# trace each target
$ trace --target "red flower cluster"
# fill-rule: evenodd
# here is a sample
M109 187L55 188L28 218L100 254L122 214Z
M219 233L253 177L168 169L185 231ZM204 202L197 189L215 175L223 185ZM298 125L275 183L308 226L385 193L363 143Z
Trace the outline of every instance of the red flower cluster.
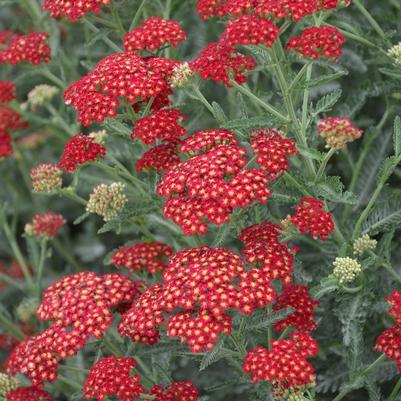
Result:
M87 136L82 133L79 133L71 138L65 145L63 153L60 162L55 166L60 169L63 169L67 172L74 172L77 168L77 166L90 161L95 161L99 159L104 159L106 152L106 148L102 145L96 143L94 138Z
M337 28L326 26L322 26L318 27L306 28L299 37L294 37L290 39L286 46L286 49L291 49L307 57L311 57L314 59L318 59L320 55L325 58L337 60L342 55L342 46L346 40Z
M51 395L47 392L43 390L36 387L20 387L9 392L8 392L7 396L6 401L52 401Z
M114 117L120 104L118 98L124 98L131 103L157 96L166 93L169 87L167 83L169 74L176 62L158 58L142 59L138 54L132 53L117 53L106 57L98 63L94 69L78 81L70 85L64 93L65 102L72 105L79 113L79 120L85 126L89 125L92 121L103 122L106 117Z
M281 228L273 223L267 222L253 225L243 230L238 239L246 246L241 250L247 262L255 266L268 281L275 279L281 279L283 283L288 284L292 282L292 278L294 257L295 250L287 245L280 242L279 237L281 234Z
M166 266L165 260L172 256L174 252L172 248L165 244L160 242L153 242L149 243L138 243L134 245L123 247L114 252L111 258L111 262L114 266L127 268L132 272L144 270L151 274L154 274L161 270L163 270Z
M84 272L68 276L53 284L44 292L41 305L36 312L40 320L54 320L53 324L43 332L21 341L13 351L6 363L7 371L14 375L19 372L26 374L31 380L34 385L41 385L46 381L53 381L57 379L57 369L59 360L74 356L85 344L90 337L101 338L111 323L114 308L127 304L131 304L139 294L143 284L139 282L131 281L127 277L116 274L109 274L102 276L89 272Z
M64 15L70 19L71 21L75 21L91 11L97 13L100 11L101 7L109 4L110 0L45 0L43 6L45 10L49 11L52 17L58 17Z
M312 237L316 238L320 237L324 241L334 230L334 223L331 213L323 210L324 204L323 202L313 198L303 198L297 206L295 206L296 213L291 218L292 224L297 227L302 234L308 232Z
M318 124L318 132L321 137L325 139L326 143L326 147L331 147L335 149L339 149L345 147L347 143L359 138L363 134L363 130L353 125L350 119L346 117L329 117L320 120Z
M261 18L255 15L248 14L235 19L233 19L228 22L220 40L220 42L227 46L244 45L250 45L248 44L257 45L262 44L267 47L271 47L277 39L280 29L272 22L264 18Z
M267 188L269 180L261 170L244 170L246 163L246 150L238 145L236 140L229 144L234 135L230 135L227 131L221 131L222 138L211 139L212 131L201 131L185 140L181 148L190 152L206 148L205 153L197 155L170 168L163 176L157 190L158 196L170 197L164 206L164 215L180 226L186 235L192 235L196 233L204 234L208 231L207 221L219 225L227 221L234 208L238 207L242 208L251 204L256 200L266 203L271 191Z
M0 63L18 64L22 62L26 61L32 64L40 64L42 61L47 62L51 60L50 53L50 49L47 45L48 34L43 32L37 32L24 35L11 34L7 32L4 38L1 38L0 43L4 43L7 47L6 50L0 50Z
M225 84L227 87L231 87L229 73L233 74L233 79L240 84L246 82L247 78L244 74L245 71L251 71L256 65L255 60L250 56L245 56L235 50L233 47L218 42L216 43L209 43L200 53L197 57L189 63L190 68L194 71L199 73L204 80L212 79L211 80Z
M198 398L199 390L194 386L192 382L187 381L185 382L173 382L169 384L166 388L159 386L154 386L149 393L149 395L157 396L153 401L196 401Z
M59 214L51 211L40 214L37 214L33 216L31 223L26 224L25 228L25 232L29 235L35 236L39 238L54 238L57 236L57 232L67 221Z
M177 109L158 110L147 116L135 121L135 127L131 136L132 139L138 137L146 144L154 144L157 139L167 142L176 142L179 138L188 132L180 124L181 121L185 121L185 116Z
M256 130L251 133L251 145L254 151L257 156L256 161L261 167L261 169L267 173L271 179L275 179L279 174L283 174L288 168L288 156L292 156L297 155L297 150L294 141L283 137L277 130L271 129L262 129L260 130Z
M15 99L16 97L16 89L15 84L9 81L0 81L0 104L6 103L11 101Z
M224 129L213 129L209 130L200 131L196 132L186 139L184 143L180 147L180 152L191 154L209 150L211 148L218 145L234 145L239 146L239 142L236 138L234 133L228 130Z
M255 384L259 381L268 381L281 388L300 388L315 383L315 377L313 367L307 360L307 358L315 356L319 350L316 341L306 334L300 334L294 333L289 339L272 341L270 351L260 346L250 351L245 358L243 366L244 372L251 375L251 379Z
M391 307L389 311L389 315L393 317L395 322L395 327L390 328L383 331L376 341L375 348L385 354L389 358L394 359L397 363L398 369L401 373L401 355L400 351L401 347L401 291L394 291L386 300L390 303Z
M317 325L315 319L314 310L320 303L310 297L308 287L300 285L289 285L284 288L281 294L278 298L273 310L276 311L286 308L294 308L295 310L287 317L275 323L274 328L277 332L283 332L286 328L290 326L301 332L310 332L316 329Z
M180 159L178 155L177 149L177 145L174 143L164 144L158 145L145 152L137 162L136 165L136 170L139 172L151 170L154 170L159 173L164 170L166 170L180 163Z
M163 287L160 283L155 285L147 289L130 308L127 312L122 315L121 322L118 327L118 330L122 335L130 337L132 341L147 344L156 344L160 336L158 327L164 322L163 310L161 307L161 299L163 291Z
M294 21L298 21L307 15L311 15L320 9L319 4L319 0L259 0L255 8L256 12L263 15L271 16L277 19L286 18L290 18L294 20Z
M141 22L141 26L126 34L124 38L124 47L127 52L130 52L140 50L144 50L153 51L158 49L168 42L174 47L186 39L186 35L177 21L156 17L153 16Z
M137 362L133 359L128 357L117 357L111 356L97 361L91 368L84 385L83 393L86 399L90 399L94 398L100 401L102 401L109 396L115 395L119 400L126 401L131 401L137 398L144 392L144 388L139 382L141 378L138 374L131 375L131 371L135 368Z

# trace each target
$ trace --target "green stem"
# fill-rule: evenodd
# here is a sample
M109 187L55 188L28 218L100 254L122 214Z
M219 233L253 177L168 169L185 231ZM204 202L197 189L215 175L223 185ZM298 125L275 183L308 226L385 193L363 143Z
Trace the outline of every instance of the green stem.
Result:
M9 285L14 287L17 289L22 290L23 288L23 286L16 280L12 278L5 274L1 273L0 274L0 282L2 281Z
M64 188L62 188L57 191L58 194L63 195L70 199L75 201L82 205L86 206L87 202L87 201L78 195L72 190L68 187Z
M107 37L102 36L101 40L106 44L113 50L117 52L122 52L123 50ZM99 31L99 29L91 22L84 17L82 20L84 20L83 21L93 33L97 34Z
M66 88L64 87L66 86L64 82L55 75L49 70L43 67L39 71L40 73L51 81L62 89Z
M295 178L286 171L283 176L288 181L304 195L308 197L312 197L312 195L306 190L302 184L298 182Z
M267 342L268 348L270 351L271 347L271 343L273 336L272 330L272 326L271 323L268 327L267 332ZM267 313L269 316L272 312L272 305L268 305L266 309L267 309Z
M157 381L150 369L147 366L142 360L142 359L137 356L135 356L135 359L139 367L142 369L146 376L152 383L157 384Z
M243 85L239 85L235 80L231 79L230 82L232 85L234 87L241 93L246 96L255 103L259 105L266 110L266 111L275 116L280 120L285 123L288 123L289 121L287 117L283 115L272 106L266 103L253 94L251 91L244 86Z
M354 0L353 3L364 16L370 24L372 27L382 39L388 42L386 35L380 26L361 2L360 0Z
M132 31L137 24L141 16L141 13L144 7L147 0L142 0L142 1L136 12L134 17L130 25L129 30L130 31Z
M401 388L401 377L400 377L397 382L389 396L387 400L388 401L395 401L399 392Z
M31 273L27 264L18 245L14 235L11 231L10 227L6 221L4 221L3 228L13 253L19 264L23 272L23 274L29 288L33 290L34 285Z
M46 104L46 108L55 119L55 120L59 122L61 128L70 136L71 136L71 128L60 114L53 106L53 105L49 103L50 104Z
M323 174L324 173L328 163L332 156L335 154L336 150L337 149L332 148L326 153L325 157L322 162L316 175L315 182L318 182L321 178Z
M384 262L382 266L400 283L401 283L401 276L396 272L391 264L387 262Z
M3 315L0 310L0 326L7 332L19 340L20 340L24 339L24 335L18 327Z
M200 100L203 104L209 111L214 117L215 115L214 109L212 106L205 97L196 85L193 88L194 93L197 95L198 100Z
M59 365L60 369L71 371L87 374L89 373L89 370L73 366L67 365L63 365L61 364Z
M113 18L114 24L114 26L117 32L121 35L123 35L125 32L124 28L121 21L118 11L113 2L110 3L111 13Z
M56 239L53 239L52 243L54 247L64 258L64 259L74 267L76 272L82 271L86 269L76 260L71 251L72 250L67 250L58 238L54 238Z
M40 247L40 256L39 261L36 272L36 290L38 299L40 299L41 289L41 283L43 275L43 271L47 254L47 239L43 239L41 242Z

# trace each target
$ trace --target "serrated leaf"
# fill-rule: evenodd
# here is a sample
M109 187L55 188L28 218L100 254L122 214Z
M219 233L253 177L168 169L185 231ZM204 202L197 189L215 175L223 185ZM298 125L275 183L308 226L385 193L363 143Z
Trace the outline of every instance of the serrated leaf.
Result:
M227 129L231 130L240 129L249 129L256 128L271 127L275 126L278 121L271 117L265 117L259 116L257 117L252 117L248 119L244 119L244 118L232 120L228 121L221 125L221 127Z
M319 151L315 149L309 148L304 147L300 145L297 145L297 149L302 156L309 158L311 158L318 161L323 161L325 157L325 153Z
M78 225L79 224L91 215L89 214L91 213L87 212L83 214L74 220L73 223L74 225Z
M220 105L216 102L212 102L212 105L214 112L213 114L219 124L224 124L228 119Z
M315 192L325 199L331 202L335 203L356 204L357 200L356 195L348 191L343 192L343 188L344 186L341 181L341 178L336 176L330 176L326 177L325 181L319 183L314 186Z
M117 134L126 138L126 137L131 135L132 130L130 129L124 124L118 121L110 119L106 119L104 124L106 128Z
M399 156L401 153L401 119L398 115L395 119L394 123L394 127L393 140L395 156Z
M329 82L331 82L343 76L348 75L348 71L344 70L331 74L323 75L316 79L313 79L306 82L300 87L304 88L309 88L320 85L325 84Z
M205 369L212 364L223 358L225 355L223 348L223 342L219 342L211 351L206 352L201 361L199 369L201 371Z
M253 331L258 330L265 329L269 327L273 324L285 318L291 314L294 310L294 308L285 308L278 311L267 314L264 310L257 314L254 314L248 319L246 329L248 331Z
M338 89L322 97L317 103L312 112L312 116L316 116L321 113L330 110L337 102L340 98L342 94L342 89Z
M392 77L392 78L401 79L401 71L398 69L383 68L379 68L379 71L383 74Z
M102 28L104 29L99 30L96 34L92 36L90 40L86 43L85 44L86 47L89 48L91 47L99 41L104 39L113 31L110 29Z

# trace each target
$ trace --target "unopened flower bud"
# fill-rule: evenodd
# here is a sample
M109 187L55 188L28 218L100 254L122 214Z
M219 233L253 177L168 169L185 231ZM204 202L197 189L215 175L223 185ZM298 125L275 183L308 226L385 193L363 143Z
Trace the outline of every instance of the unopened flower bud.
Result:
M318 132L321 137L325 140L327 149L331 147L337 149L345 148L347 143L351 142L358 138L363 134L363 130L353 125L350 119L346 117L328 117L320 120L318 124Z
M400 65L401 67L401 42L399 42L399 43L393 46L388 50L387 54L394 60L395 64Z
M106 131L107 130L99 130L101 131L97 131L89 133L89 137L93 138L94 142L100 145L104 145L107 137L108 135Z
M26 323L30 321L36 315L36 311L39 306L38 300L34 298L26 298L22 300L22 302L17 306L16 310L16 314L21 321Z
M32 218L32 222L25 225L25 233L30 236L36 237L38 239L49 239L57 237L57 232L66 222L62 215L51 211L39 214L37 214Z
M6 397L9 392L17 388L19 385L18 380L4 373L0 373L0 396L5 397Z
M355 240L353 246L353 251L355 255L360 256L364 254L365 252L372 251L376 248L378 242L374 239L370 238L368 234L366 234L361 237Z
M97 186L90 195L89 200L87 204L86 210L91 213L95 213L103 217L104 221L108 221L116 217L121 209L122 209L128 200L124 192L125 185L122 183L113 183L109 185L103 183Z
M333 274L338 279L340 284L349 283L355 280L355 279L360 273L362 271L361 266L357 260L349 257L337 257L333 263L334 267Z
M49 193L61 188L62 184L62 171L49 163L45 163L39 165L31 170L30 175L32 182L33 190L36 192L44 192Z
M194 73L189 66L188 62L183 62L185 63L180 64L174 68L173 73L171 77L170 83L171 83L173 87L182 87L186 85L194 74Z
M56 87L45 84L40 84L42 85L38 85L28 93L28 103L33 106L40 106L51 100L59 91L60 90Z

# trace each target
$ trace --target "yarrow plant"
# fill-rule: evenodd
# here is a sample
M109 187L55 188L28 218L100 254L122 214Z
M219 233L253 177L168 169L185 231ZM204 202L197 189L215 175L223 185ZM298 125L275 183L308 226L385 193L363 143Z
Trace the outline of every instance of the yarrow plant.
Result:
M395 0L268 0L43 0L10 0L0 8L0 177L0 401L112 400L197 401L397 401L401 396L401 283L400 256L401 195L400 40L401 5Z

